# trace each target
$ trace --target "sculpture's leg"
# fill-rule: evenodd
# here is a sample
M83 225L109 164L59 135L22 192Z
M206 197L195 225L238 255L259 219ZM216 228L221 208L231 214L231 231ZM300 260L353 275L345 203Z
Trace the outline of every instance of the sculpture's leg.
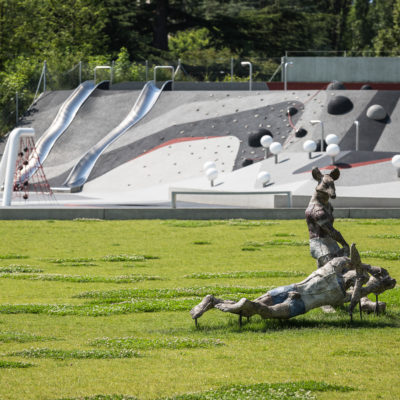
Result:
M248 317L257 314L264 318L270 318L287 319L291 317L289 304L290 302L290 298L282 303L271 306L268 306L255 301L251 301L243 297L239 302L233 304L219 303L214 306L222 311L237 314Z
M362 313L361 298L359 301L359 308L360 318L362 321L363 316L362 318Z
M224 300L216 298L212 295L208 295L203 298L203 299L199 304L192 308L190 312L192 319L194 319L197 326L197 319L202 316L205 312L215 307L216 304L225 303L229 304L233 304L234 302L235 301Z
M386 308L386 303L381 301L378 302L378 306L377 306L376 301L371 301L368 297L364 297L362 298L361 299L361 304L363 312L370 313L376 313L377 308L378 307L380 313L385 312Z
M376 302L375 311L376 315L379 315L379 305L378 298L378 294L376 294Z

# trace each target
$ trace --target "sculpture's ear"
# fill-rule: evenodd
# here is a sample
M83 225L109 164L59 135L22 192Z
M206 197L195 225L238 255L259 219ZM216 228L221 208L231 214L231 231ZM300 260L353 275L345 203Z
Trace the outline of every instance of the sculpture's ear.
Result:
M337 180L340 176L340 172L339 168L335 167L330 173L329 175L330 175L333 180Z
M350 247L350 256L351 262L354 267L361 265L361 260L360 255L356 247L355 243L352 243Z
M312 170L312 176L314 179L314 180L318 181L318 182L322 180L323 175L320 171L318 167L314 167Z

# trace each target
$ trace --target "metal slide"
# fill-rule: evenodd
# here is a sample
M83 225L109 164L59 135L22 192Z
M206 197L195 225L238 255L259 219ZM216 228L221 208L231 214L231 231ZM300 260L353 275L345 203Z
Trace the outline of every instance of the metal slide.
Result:
M166 81L160 89L155 85L154 81L150 81L145 84L142 90L132 109L122 122L110 132L84 155L74 167L63 185L72 188L81 188L88 178L97 160L104 151L109 146L119 138L130 128L138 122L149 112L156 102L166 85L172 81Z
M85 81L79 85L61 106L55 118L50 126L39 139L36 144L36 150L42 165L57 140L69 126L80 108L87 99L98 86L105 83L104 81L99 83L96 85L94 81ZM37 159L30 159L21 176L21 180L29 179L36 171L35 167L37 164Z

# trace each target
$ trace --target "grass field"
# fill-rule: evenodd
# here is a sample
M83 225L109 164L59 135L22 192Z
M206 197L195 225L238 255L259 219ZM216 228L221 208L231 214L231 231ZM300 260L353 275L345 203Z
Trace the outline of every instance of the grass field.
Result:
M325 314L319 309L285 322L265 321L255 316L240 328L235 316L212 310L199 319L199 329L195 328L188 311L206 294L211 293L227 299L254 298L273 287L300 281L315 269L315 263L309 254L305 221L99 221L95 220L51 221L0 221L0 399L44 399L48 400L75 399L117 400L130 399L308 399L400 399L400 291L398 287L379 298L388 303L386 316L365 315L362 322L357 312L352 325L344 309L334 314ZM364 262L385 267L395 279L400 280L400 220L336 220L335 225L349 242L356 242Z

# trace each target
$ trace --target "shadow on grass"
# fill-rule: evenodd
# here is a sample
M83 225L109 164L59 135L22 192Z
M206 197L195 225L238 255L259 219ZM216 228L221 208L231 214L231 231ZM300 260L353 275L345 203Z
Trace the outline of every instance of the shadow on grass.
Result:
M270 332L308 329L312 328L321 330L334 328L339 329L369 329L400 328L400 315L386 314L380 317L370 316L363 316L362 321L357 313L353 318L352 322L349 316L341 312L339 315L335 314L334 316L322 314L314 317L308 317L286 320L274 320L270 319L264 320L258 317L253 317L249 320L242 318L242 326L240 326L239 317L237 319L233 317L228 318L225 323L221 320L216 323L215 321L209 322L205 319L198 322L198 328L193 324L192 330L202 332L225 332L230 331L234 333L259 332Z

